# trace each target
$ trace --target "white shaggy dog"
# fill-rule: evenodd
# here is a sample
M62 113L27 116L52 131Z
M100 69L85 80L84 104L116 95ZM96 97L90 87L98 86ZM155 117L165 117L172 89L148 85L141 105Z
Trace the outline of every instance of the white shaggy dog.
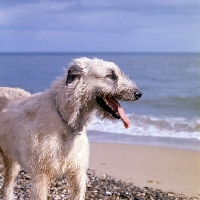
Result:
M3 188L3 196L4 200L13 200L13 183L21 167L31 174L31 195L33 200L47 200L48 188L51 179L57 176L63 175L67 176L70 187L70 198L73 200L83 200L85 195L86 185L86 170L88 166L89 150L89 146L88 139L86 135L86 126L95 112L100 118L115 119L121 119L127 129L130 125L129 120L117 100L132 101L139 99L142 94L136 87L134 83L127 78L114 63L96 59L80 58L72 61L65 75L54 82L51 88L42 93L31 95L23 90L19 89L5 88L0 88L0 152L2 156L5 168L5 176Z

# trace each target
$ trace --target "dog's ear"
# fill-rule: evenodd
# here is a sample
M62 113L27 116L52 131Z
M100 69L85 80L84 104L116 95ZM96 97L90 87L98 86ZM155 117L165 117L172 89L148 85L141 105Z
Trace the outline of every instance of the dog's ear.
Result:
M66 86L67 85L71 83L76 79L80 78L82 74L83 73L81 68L80 67L76 65L72 65L68 70L67 78L66 82Z
M81 57L81 58L74 59L70 64L70 66L68 70L66 84L67 85L73 82L78 79L80 79L82 75L87 73L88 71L87 67L86 67L89 61L90 63L91 59L85 57Z

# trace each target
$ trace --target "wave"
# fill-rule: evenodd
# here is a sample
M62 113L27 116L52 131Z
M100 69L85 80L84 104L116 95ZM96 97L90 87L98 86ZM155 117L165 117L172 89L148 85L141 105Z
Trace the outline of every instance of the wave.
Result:
M151 97L150 95L149 97L145 99L141 99L140 102L140 103L150 105L154 105L159 106L157 105L164 107L172 107L172 105L181 106L183 107L187 105L188 106L190 106L189 108L187 107L187 109L191 109L191 107L194 108L198 109L200 105L199 98L200 100L200 96L198 95L190 97L182 96L171 96L169 95L165 97L157 96Z
M140 115L131 114L127 116L129 117L131 122L131 126L129 129L125 129L122 122L120 120L116 121L102 121L96 118L92 121L88 128L88 130L92 130L104 132L124 134L135 136L142 136L165 137L176 138L195 139L200 140L200 118L186 119L188 118L178 117L156 117L152 116Z

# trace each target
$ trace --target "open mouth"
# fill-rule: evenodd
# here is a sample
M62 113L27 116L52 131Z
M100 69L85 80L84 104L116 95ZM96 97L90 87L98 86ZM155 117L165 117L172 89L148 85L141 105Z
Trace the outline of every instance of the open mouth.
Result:
M113 117L117 119L121 119L125 127L125 128L129 128L130 126L130 121L128 117L126 115L123 108L121 106L119 102L113 97L108 96L106 97L100 98L102 97L97 96L96 99L97 102L101 108L102 108L107 112Z

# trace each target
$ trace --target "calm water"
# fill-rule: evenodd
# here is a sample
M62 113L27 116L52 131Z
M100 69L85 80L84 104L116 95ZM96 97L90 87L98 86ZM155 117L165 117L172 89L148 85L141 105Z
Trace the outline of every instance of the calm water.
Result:
M122 103L125 110L131 120L131 127L127 130L125 130L121 121L113 122L104 122L97 119L93 120L89 127L89 136L91 140L102 141L133 143L150 144L154 144L164 146L170 146L194 149L200 149L200 119L199 115L200 107L200 54L127 54L123 54L75 53L55 53L39 54L0 54L0 86L19 87L34 93L41 91L47 88L55 78L63 73L63 68L67 68L70 61L75 58L85 56L90 58L95 57L115 62L122 70L126 74L135 81L138 87L142 90L143 94L142 98L138 101L133 103ZM101 133L94 133L94 131L101 131Z

